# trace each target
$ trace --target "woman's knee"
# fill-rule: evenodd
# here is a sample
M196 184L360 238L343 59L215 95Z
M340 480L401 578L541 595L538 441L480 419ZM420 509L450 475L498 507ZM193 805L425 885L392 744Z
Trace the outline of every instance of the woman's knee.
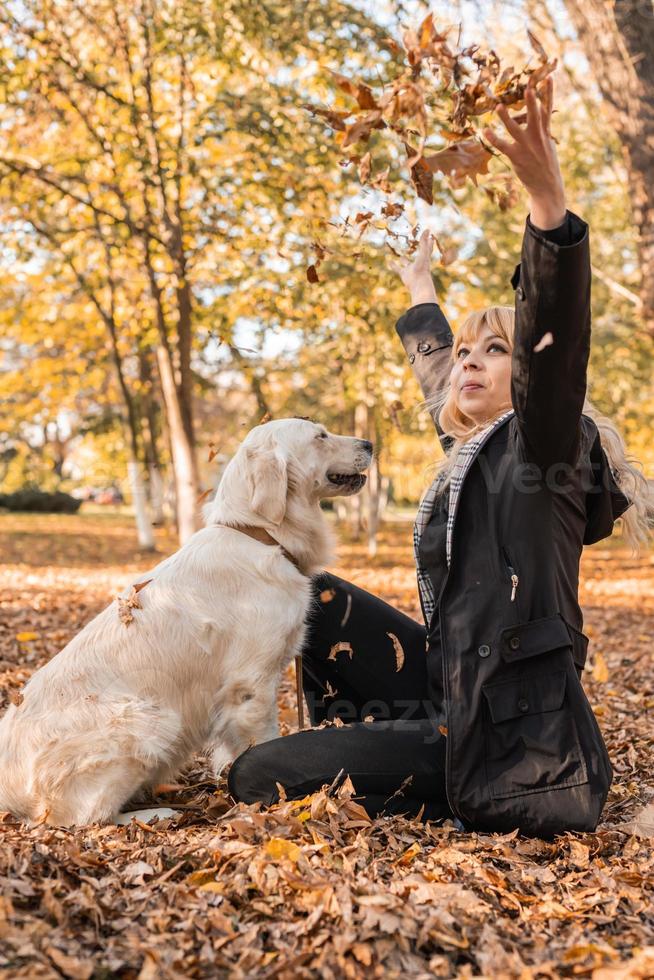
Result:
M280 800L275 780L272 774L273 770L269 753L267 749L267 743L261 743L248 749L237 757L232 764L227 777L228 788L231 795L237 800L248 804L259 801L268 806Z

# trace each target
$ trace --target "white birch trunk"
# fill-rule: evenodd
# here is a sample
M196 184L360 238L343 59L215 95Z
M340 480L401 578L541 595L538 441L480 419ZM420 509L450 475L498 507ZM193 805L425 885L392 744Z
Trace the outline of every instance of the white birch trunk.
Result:
M155 545L154 533L148 513L145 487L142 479L140 467L136 460L132 459L128 461L128 475L133 501L139 546L145 550L155 550Z

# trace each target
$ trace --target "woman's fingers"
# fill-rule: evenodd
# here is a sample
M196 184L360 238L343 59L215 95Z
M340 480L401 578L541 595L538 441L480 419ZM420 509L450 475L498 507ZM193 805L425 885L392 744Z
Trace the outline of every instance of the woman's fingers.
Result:
M516 144L503 139L492 129L489 127L484 128L484 135L493 146L510 158L511 158L511 151Z
M427 259L431 256L433 249L434 239L429 229L424 229L420 237L419 242L418 254L420 258Z
M510 135L516 140L520 140L525 131L522 126L511 117L507 108L504 104L500 104L496 107L496 111Z
M536 86L532 82L530 78L525 90L525 98L527 109L527 124L525 132L531 136L540 136L543 130L540 104L536 94Z
M541 118L543 129L547 136L551 136L551 117L553 101L553 89L554 87L553 78L550 74L545 80L542 90L542 95L540 108L541 114Z

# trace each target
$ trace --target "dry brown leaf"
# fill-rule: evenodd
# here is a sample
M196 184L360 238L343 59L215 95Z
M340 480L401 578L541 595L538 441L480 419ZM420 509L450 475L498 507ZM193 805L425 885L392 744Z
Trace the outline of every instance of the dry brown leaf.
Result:
M641 837L654 838L654 804L651 803L643 807L635 816L629 826L630 832Z
M547 331L542 337L538 343L534 346L533 350L535 353L540 352L548 346L552 345L554 342L553 336L551 332Z
M387 636L392 640L396 658L396 672L400 671L404 665L405 661L405 655L404 650L397 636L393 633L387 632Z
M593 679L599 683L607 683L610 677L607 663L601 651L595 649L593 657Z
M488 173L488 165L493 155L476 140L466 140L454 143L435 154L423 158L424 162L432 173L441 172L449 178L453 187L460 187L465 181L466 177L470 177L474 184L477 185L477 176Z
M327 660L335 660L338 653L343 652L347 652L351 660L353 656L353 650L351 644L346 641L339 641L331 647Z
M133 585L127 597L117 596L119 617L120 621L126 626L134 621L132 609L142 609L138 595L142 589L150 583L152 579L147 580Z
M358 167L358 174L360 182L363 184L367 183L371 173L372 160L371 153L367 152L362 158Z
M381 118L382 114L380 110L376 110L346 127L342 144L343 149L358 142L368 142L373 130L386 127Z

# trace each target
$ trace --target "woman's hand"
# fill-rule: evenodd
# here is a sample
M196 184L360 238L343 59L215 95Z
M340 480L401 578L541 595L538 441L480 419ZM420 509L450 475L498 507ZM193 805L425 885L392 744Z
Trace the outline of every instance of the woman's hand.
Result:
M418 247L412 261L398 261L392 260L389 264L390 268L399 275L410 293L412 305L427 302L437 303L436 293L430 270L434 239L429 230L425 229L420 238Z
M515 142L510 142L500 137L489 127L484 129L484 135L490 143L508 158L516 175L530 196L530 219L535 226L543 230L554 228L562 223L566 214L565 192L555 145L550 131L553 96L553 79L549 74L541 87L541 99L537 99L536 86L530 77L525 90L526 112L526 125L522 125L510 115L507 107L501 104L496 107L496 111Z

